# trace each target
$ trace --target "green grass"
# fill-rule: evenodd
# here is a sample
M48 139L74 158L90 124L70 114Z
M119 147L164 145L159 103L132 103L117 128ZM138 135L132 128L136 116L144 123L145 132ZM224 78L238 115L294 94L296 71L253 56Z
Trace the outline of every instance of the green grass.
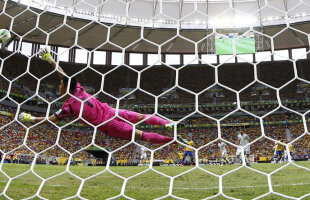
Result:
M136 177L131 176L148 169L147 167L109 167L113 173L105 171L105 167L84 167L70 166L70 172L82 178L87 178L98 173L100 174L91 179L85 181L80 195L85 198L90 199L106 199L120 194L124 181L123 179L114 175L115 173L123 177L129 178L126 184L125 195L135 199L153 199L167 195L169 191L170 179L150 170ZM223 191L225 195L240 199L251 199L269 192L267 176L255 172L246 168L242 168L234 172L223 176ZM179 197L187 199L201 199L219 194L219 178L211 175L202 170L197 168L181 176L175 177L173 185L172 194ZM310 192L310 171L290 165L271 176L274 191L279 193L298 198ZM65 173L52 179L46 181L40 193L41 196L50 199L61 199L72 196L76 194L82 181L67 173ZM34 195L43 181L37 177L31 172L12 180L5 194L13 199L23 199ZM46 179L56 175L65 171L65 166L51 166L37 165L34 169L35 173ZM29 170L30 165L4 164L2 170L11 177L16 176ZM194 168L187 166L182 167L154 167L154 170L159 171L170 176L175 176ZM222 175L240 166L235 165L219 166L209 166L201 166L201 168L218 175ZM271 173L285 164L253 164L252 168L262 171L266 173ZM8 180L2 173L0 176L0 189L2 192L8 181ZM261 198L265 200L270 199L281 200L286 198L274 195ZM310 169L310 162L297 162L295 163ZM222 195L214 199L225 199ZM0 199L5 199L3 195ZM125 199L121 197L117 199Z
M255 53L255 41L254 39L244 38L240 38L236 40L236 50L237 54L242 54L247 53L247 54L251 53Z
M218 55L227 54L231 54L229 55L233 54L232 44L232 40L230 39L216 39L215 42L216 54Z
M238 54L245 54L255 53L255 41L254 39L244 38L239 38L235 40L235 46L237 55ZM216 39L215 42L216 54L220 55L224 54L231 55L233 54L232 39Z

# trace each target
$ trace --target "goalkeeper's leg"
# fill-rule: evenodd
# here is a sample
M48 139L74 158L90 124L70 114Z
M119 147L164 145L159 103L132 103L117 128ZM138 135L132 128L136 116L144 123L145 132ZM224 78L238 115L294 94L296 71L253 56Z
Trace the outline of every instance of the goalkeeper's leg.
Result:
M141 139L143 141L147 141L151 143L156 144L167 143L173 140L175 138L171 137L163 136L156 133L149 132L145 132L138 130L136 130L136 135L138 138L136 139Z
M119 113L119 116L133 123L137 123L143 120L144 120L143 122L150 125L161 125L165 126L167 130L173 130L174 126L174 123L170 123L170 121L163 119L157 116L146 114L141 114L136 112L125 110L119 110L118 115ZM179 123L178 125L179 127L183 127L184 125L184 123Z
M99 127L99 130L106 134L110 136L127 140L131 140L133 135L133 126L132 126L126 122L119 119L115 119L110 121L104 126ZM140 130L136 129L134 133L135 140L137 140L148 141L155 144L166 143L171 142L174 138L172 137L162 136L156 133L152 133L144 132Z
M132 125L131 125L126 122L116 118L116 119L110 121L104 126L99 127L99 130L105 133L110 136L124 139L129 140L131 140L133 133L133 129ZM175 137L169 137L160 135L156 133L150 132L146 132L136 129L134 133L135 135L135 140L138 140L147 141L154 144L158 144L167 143L175 139L173 138ZM178 136L177 140L183 143L185 143L185 142L182 137ZM130 117L128 115L126 119Z
M153 116L145 114L141 114L136 112L125 110L119 110L118 115L123 118L133 123L137 123L141 121L142 120L147 119L143 122L150 125L165 125L171 123L167 120L165 120L159 117L155 116Z

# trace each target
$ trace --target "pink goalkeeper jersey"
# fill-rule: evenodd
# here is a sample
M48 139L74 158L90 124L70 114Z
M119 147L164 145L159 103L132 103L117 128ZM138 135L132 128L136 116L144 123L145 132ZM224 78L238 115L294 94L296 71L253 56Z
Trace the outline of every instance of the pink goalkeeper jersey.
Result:
M92 124L95 125L101 124L102 122L106 121L111 118L112 118L115 112L113 108L108 105L107 103L103 103L99 101L94 97L93 97L85 101L83 111L82 117L87 121ZM72 115L76 118L78 118L81 108L81 101L78 100L71 96L64 103L60 110L57 111L54 115L60 120L64 119L64 118L69 116ZM79 84L78 82L74 91L73 96L74 96L81 100L84 100L90 97L91 95L86 92L84 88ZM81 121L83 123L84 123L82 119Z

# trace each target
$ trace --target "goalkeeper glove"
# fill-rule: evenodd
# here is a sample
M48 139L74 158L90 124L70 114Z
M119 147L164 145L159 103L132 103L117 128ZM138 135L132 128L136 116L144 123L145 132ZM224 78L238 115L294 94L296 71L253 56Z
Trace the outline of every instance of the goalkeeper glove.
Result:
M46 48L41 48L38 54L40 55L41 59L46 61L50 63L50 64L54 62L55 62L50 53L48 49Z
M21 121L30 122L35 122L35 117L31 116L31 114L28 114L23 112L19 115L18 119Z

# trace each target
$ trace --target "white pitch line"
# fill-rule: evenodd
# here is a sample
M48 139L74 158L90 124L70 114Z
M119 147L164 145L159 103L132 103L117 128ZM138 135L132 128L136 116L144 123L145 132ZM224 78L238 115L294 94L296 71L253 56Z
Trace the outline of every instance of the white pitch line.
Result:
M268 185L254 186L250 186L250 185L248 186L237 186L227 187L223 186L223 188L228 189L234 189L251 188L257 188L268 187ZM175 187L172 189L183 190L205 190L218 189L219 187L215 186L217 187L196 188L190 188L186 187L182 188ZM292 184L283 184L271 185L274 187L291 186L295 186L310 185L310 183L296 183ZM126 187L126 189L142 189L147 190L145 189L158 190L165 190L169 189L169 187L165 188L161 187L152 188L140 187ZM67 185L60 185L62 184L50 185L46 184L46 186L56 187L60 187L69 186ZM89 186L85 185L86 187L91 188L101 188L103 187L95 186ZM121 187L112 187L115 189L121 189ZM1 182L8 182L6 181L0 181Z
M257 188L268 187L268 185L263 185L261 186L239 186L227 187L223 186L223 188L228 189L234 189L251 188ZM219 189L219 187L215 187L199 188L178 188L174 187L173 189L182 190L204 190ZM273 187L292 186L297 186L306 185L310 185L310 183L298 183L296 184L283 184L273 185ZM169 187L165 188L146 188L128 187L128 189L150 189L165 190ZM126 188L127 190L127 187Z
M263 185L259 186L243 186L223 187L225 189L234 189L251 188L261 188L265 187L268 188L268 185ZM206 190L219 189L219 187L215 187L197 188L183 188L173 187L173 189L180 190ZM151 188L139 187L126 187L126 189L135 189L152 190L167 190L170 188L168 187L165 188L161 187ZM273 185L273 187L291 186L295 186L310 185L310 183L298 183L294 184L281 184ZM95 186L89 186L85 185L87 189L88 188L101 188L103 187ZM66 186L68 185L48 185L46 186L59 187ZM115 189L121 189L121 187L112 187Z

